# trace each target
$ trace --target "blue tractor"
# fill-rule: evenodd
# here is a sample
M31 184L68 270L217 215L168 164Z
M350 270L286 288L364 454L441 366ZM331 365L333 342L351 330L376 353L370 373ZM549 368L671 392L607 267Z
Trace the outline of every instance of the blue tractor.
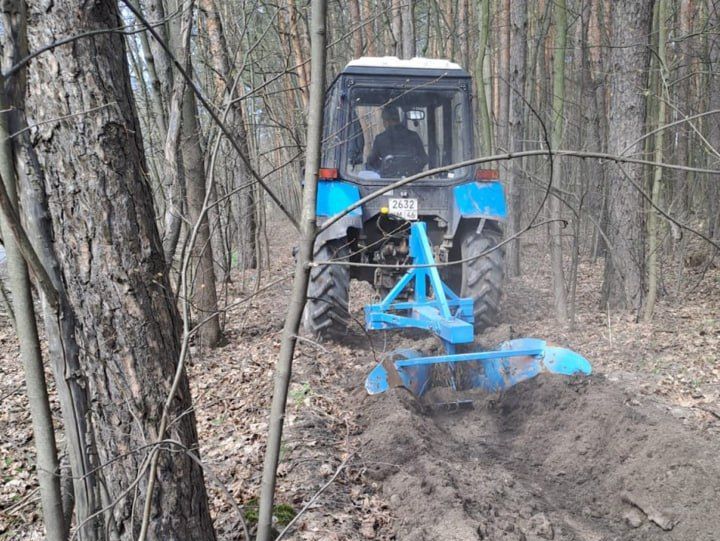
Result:
M370 264L366 266L315 266L311 274L304 324L307 331L319 338L336 338L346 334L349 324L348 300L351 277L370 282L380 296L387 294L404 275L404 269L393 267L412 263L410 244L411 224L422 222L436 262L464 261L460 264L440 267L441 279L461 297L472 299L473 323L478 331L495 323L499 312L503 279L503 251L501 247L480 258L474 257L495 248L502 240L502 224L507 215L504 192L496 171L472 167L455 167L426 177L381 196L346 215L320 235L315 246L315 261L338 260ZM320 224L370 193L404 177L469 160L475 156L474 131L471 100L472 82L470 75L457 64L443 60L364 57L350 62L332 83L326 95L322 161L317 199L317 216Z

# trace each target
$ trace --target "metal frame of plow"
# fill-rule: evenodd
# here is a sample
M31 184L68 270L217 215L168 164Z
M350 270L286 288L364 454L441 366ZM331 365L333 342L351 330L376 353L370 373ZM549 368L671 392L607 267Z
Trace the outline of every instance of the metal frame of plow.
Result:
M424 357L416 350L404 349L393 351L382 360L368 376L365 384L368 394L377 394L398 386L405 387L419 398L430 388L432 366L447 364L450 368L450 387L457 391L456 366L461 364L472 368L463 370L462 389L480 389L490 392L502 391L544 372L566 375L589 375L592 369L590 363L578 353L563 348L548 346L545 341L533 338L524 338L503 342L497 351L456 353L456 345L473 342L473 300L457 296L441 279L436 266L421 266L435 263L425 224L420 221L411 225L410 240L410 254L414 264L422 267L410 269L380 303L365 306L366 326L368 330L380 330L418 328L434 332L441 340L447 352L443 355ZM411 301L396 302L397 298L412 286L414 295Z
M419 328L431 331L448 345L471 343L473 339L473 300L458 297L441 279L437 267L430 266L410 269L379 304L366 305L365 309L366 329L373 330ZM435 261L427 234L426 224L422 222L415 222L411 224L410 241L410 254L414 265L434 265ZM414 286L414 300L406 302L395 302L398 296L409 286Z

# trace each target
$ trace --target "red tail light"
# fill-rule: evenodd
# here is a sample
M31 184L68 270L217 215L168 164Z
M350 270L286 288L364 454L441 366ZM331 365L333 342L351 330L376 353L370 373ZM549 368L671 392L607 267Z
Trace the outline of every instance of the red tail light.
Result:
M318 180L335 180L339 178L339 173L337 168L320 168L318 172Z
M499 179L499 171L494 169L477 169L475 173L475 179L482 181L490 181Z

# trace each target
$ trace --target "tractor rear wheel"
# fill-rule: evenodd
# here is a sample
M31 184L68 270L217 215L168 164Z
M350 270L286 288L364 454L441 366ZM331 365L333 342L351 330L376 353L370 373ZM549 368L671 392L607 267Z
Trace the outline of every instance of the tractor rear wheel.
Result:
M349 318L349 312L348 308L350 279L348 266L338 265L320 265L311 269L307 293L307 301L304 314L304 327L310 334L319 339L336 338L346 334ZM331 240L315 248L314 261L342 260L347 258L350 252L346 239Z
M461 297L471 297L474 302L474 323L476 330L480 331L497 324L501 301L504 272L504 249L500 247L492 251L485 256L477 258L479 254L495 248L502 241L502 233L495 228L485 227L479 234L474 227L465 230L461 238L460 252L462 259L472 259L461 264L462 270L461 286L459 293Z

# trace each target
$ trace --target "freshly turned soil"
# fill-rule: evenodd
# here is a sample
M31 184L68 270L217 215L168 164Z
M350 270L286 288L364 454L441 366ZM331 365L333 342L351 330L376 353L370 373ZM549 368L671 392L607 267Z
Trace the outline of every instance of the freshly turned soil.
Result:
M543 374L500 395L475 394L473 409L423 411L400 389L373 398L364 416L363 453L369 477L382 483L382 491L397 518L396 524L398 540L509 540L607 541L634 540L715 541L720 539L720 441L685 425L668 407L640 396L624 382L610 381L601 375L578 379Z

